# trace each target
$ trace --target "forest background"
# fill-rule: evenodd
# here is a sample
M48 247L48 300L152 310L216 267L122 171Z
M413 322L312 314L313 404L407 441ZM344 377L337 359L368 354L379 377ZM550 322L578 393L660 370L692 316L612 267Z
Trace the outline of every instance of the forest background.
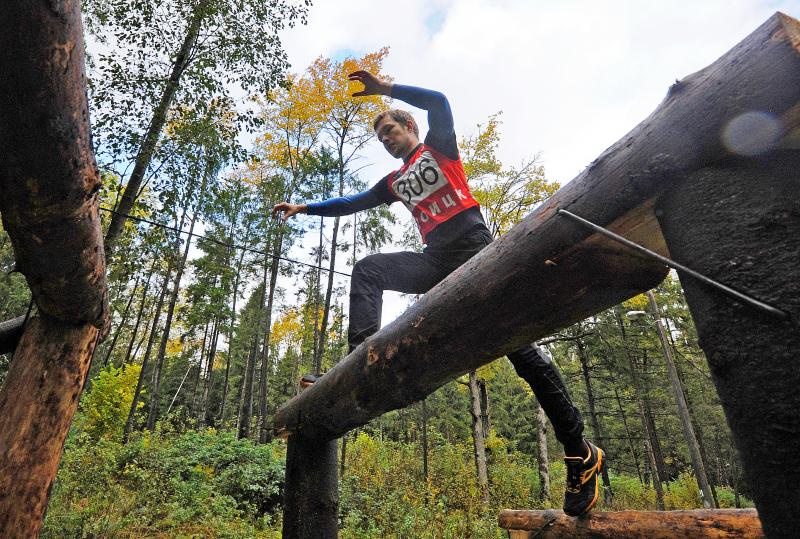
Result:
M389 103L377 98L353 100L345 75L358 67L447 92L453 106L464 166L493 233L500 236L576 172L653 108L673 80L711 62L775 10L781 2L707 3L705 12L688 20L672 5L669 12L624 1L606 10L589 3L418 2L390 20L389 3L207 0L84 2L94 146L104 179L103 199L113 330L97 352L53 492L43 536L275 536L279 530L285 444L270 435L270 416L296 392L300 374L328 369L345 355L348 275L354 260L374 251L419 247L418 237L403 212L382 208L342 219L303 218L283 226L268 215L278 200L307 201L357 192L394 167L371 135L371 117ZM500 537L495 521L499 507L559 507L565 480L558 447L532 395L503 358L448 385L415 407L387 414L341 440L342 535L346 537ZM750 505L736 455L678 280L670 276L654 293L656 308L642 295L542 341L558 364L586 420L587 432L610 456L612 489L603 496L605 508L676 508ZM31 294L15 267L9 238L0 230L0 319L26 314ZM666 371L665 349L674 357L712 495L703 497ZM386 300L384 325L415 299L393 295ZM657 321L666 327L666 346L658 339ZM12 357L0 355L0 379ZM662 65L651 70L654 55Z

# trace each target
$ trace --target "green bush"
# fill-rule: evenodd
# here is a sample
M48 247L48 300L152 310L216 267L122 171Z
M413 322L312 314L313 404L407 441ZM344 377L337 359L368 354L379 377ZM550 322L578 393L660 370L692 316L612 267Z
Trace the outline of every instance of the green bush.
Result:
M166 436L161 433L148 433L135 437L126 446L105 438L95 441L85 433L75 433L68 442L53 492L42 537L62 538L68 537L122 536L140 537L164 534L171 537L254 537L275 535L270 528L279 510L284 470L283 443L257 445L247 440L236 440L234 433L206 430Z

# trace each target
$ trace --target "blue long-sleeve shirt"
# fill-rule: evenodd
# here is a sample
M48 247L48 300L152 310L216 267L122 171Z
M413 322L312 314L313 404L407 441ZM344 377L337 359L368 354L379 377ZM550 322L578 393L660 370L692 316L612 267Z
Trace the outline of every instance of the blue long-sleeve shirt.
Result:
M445 95L437 91L411 86L394 84L390 96L428 112L429 130L423 143L433 148L452 160L459 159L453 118L449 103ZM390 174L385 177L368 190L352 195L333 198L307 205L307 214L330 217L347 215L384 204L391 204L397 201L386 187ZM439 227L444 229L438 234L431 235L430 239L435 240L437 235L442 243L447 243L464 230L479 224L484 224L478 208L472 208L455 218Z

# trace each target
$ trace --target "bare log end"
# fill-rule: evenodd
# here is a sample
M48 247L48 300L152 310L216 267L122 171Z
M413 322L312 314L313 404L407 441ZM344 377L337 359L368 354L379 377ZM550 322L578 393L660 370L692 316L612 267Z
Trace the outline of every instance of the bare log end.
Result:
M502 510L499 514L499 526L507 530L510 536L519 539L528 539L533 537L552 538L568 537L573 538L591 537L600 538L632 537L649 539L679 537L748 538L765 537L756 509L739 509L659 511L636 511L594 512L578 517L567 516L562 510Z
M780 29L773 35L773 39L785 40L789 42L792 47L800 53L800 21L781 12L776 12L775 16L778 18L780 25Z

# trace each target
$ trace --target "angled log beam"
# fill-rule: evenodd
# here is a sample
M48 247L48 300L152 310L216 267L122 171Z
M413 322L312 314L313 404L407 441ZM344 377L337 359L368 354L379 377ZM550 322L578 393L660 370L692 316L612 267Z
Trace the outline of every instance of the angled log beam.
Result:
M729 151L722 142L726 127L746 113L763 110L777 120L776 140L794 137L800 124L800 23L778 12L715 63L673 85L664 101L652 114L512 230L444 280L395 321L375 334L309 389L283 406L275 416L275 429L282 434L302 432L307 438L335 438L383 413L416 402L450 380L512 350L526 342L543 337L654 286L665 276L664 268L640 258L602 238L592 236L579 225L558 216L557 208L563 208L616 231L630 230L639 242L666 255L665 244L650 207L655 197L679 184L690 172L728 157Z
M13 246L18 270L25 275L39 313L27 322L0 395L0 535L4 537L37 537L64 444L87 374L92 355L108 324L104 254L96 196L101 183L91 148L84 68L83 34L78 0L16 0L5 3L0 25L0 155L0 212Z
M507 530L511 539L555 538L610 538L671 539L677 537L708 538L732 538L752 539L764 537L757 511L753 509L733 509L705 510L594 512L582 518L570 517L559 510L528 511L524 510L502 510L499 515L499 526Z

